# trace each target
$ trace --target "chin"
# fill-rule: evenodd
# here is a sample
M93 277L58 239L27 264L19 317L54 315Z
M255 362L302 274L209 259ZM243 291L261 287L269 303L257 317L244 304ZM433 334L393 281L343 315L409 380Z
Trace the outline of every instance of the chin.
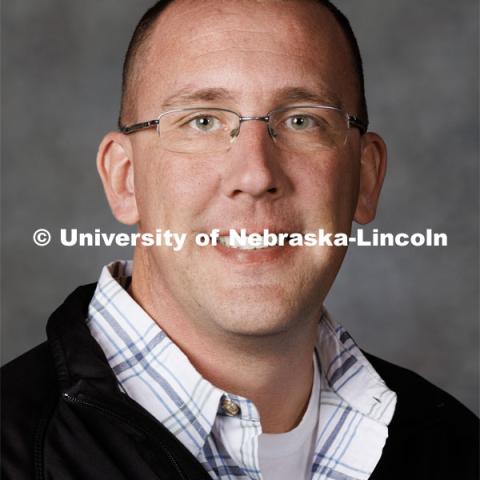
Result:
M300 327L310 316L307 312L306 304L297 300L293 302L288 299L293 297L281 289L269 287L256 287L248 289L238 289L235 295L219 296L216 302L216 306L210 305L213 313L212 318L218 329L230 334L241 336L258 337L272 336L284 333Z

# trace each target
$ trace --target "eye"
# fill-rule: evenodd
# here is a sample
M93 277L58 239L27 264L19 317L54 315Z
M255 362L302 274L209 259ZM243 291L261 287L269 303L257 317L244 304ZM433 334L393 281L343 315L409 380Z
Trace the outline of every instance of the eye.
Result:
M297 114L289 117L285 120L285 125L287 128L299 131L314 128L319 126L318 121L313 117L308 115L302 114Z
M188 123L191 127L197 130L204 132L211 132L217 130L220 126L220 121L216 118L212 116L208 115L201 115L191 119Z

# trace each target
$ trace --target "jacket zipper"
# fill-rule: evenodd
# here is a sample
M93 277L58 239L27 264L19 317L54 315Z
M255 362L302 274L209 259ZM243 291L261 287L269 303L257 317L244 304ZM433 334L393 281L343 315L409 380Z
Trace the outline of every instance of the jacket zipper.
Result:
M93 402L81 399L78 398L67 393L63 393L63 399L69 403L92 409L106 417L111 419L118 420L141 431L143 433L147 435L152 435L152 433L138 425L133 425L131 421L118 414L113 412L107 408ZM157 438L157 442L164 452L166 456L178 474L181 480L189 480L185 476L178 463L167 447Z

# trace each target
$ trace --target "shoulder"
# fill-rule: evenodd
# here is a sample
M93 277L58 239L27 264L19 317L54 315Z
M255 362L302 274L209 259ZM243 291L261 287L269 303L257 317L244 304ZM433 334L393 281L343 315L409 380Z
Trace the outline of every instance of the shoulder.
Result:
M35 449L42 440L41 435L58 398L58 390L54 365L48 344L44 342L1 368L1 401L2 467L2 473L7 478L34 478L34 466L33 461Z
M7 395L14 390L20 393L25 389L30 390L32 388L39 387L44 384L44 381L55 377L54 372L54 367L48 344L44 342L28 351L5 365L1 368L2 378L2 387L8 387L8 390L2 389L2 396Z
M478 479L479 432L479 419L468 409L452 396L414 372L368 354L364 354L391 390L397 393L397 403L394 416L389 427L389 436L378 469L390 472L389 468L395 468L395 474L389 474L393 480L406 474L408 478L436 479L455 478Z
M423 377L408 369L398 366L367 353L366 357L385 382L389 388L396 392L398 397L397 407L404 418L414 419L424 418L425 413L430 411L442 411L447 413L456 415L456 421L463 419L475 422L479 419L457 400L449 394L431 383Z

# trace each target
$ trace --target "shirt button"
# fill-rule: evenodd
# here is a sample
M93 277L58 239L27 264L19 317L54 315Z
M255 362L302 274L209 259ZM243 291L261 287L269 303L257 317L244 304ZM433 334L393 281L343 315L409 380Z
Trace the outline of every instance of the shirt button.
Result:
M222 401L222 407L226 415L231 416L236 416L240 411L240 407L230 399L226 396Z

